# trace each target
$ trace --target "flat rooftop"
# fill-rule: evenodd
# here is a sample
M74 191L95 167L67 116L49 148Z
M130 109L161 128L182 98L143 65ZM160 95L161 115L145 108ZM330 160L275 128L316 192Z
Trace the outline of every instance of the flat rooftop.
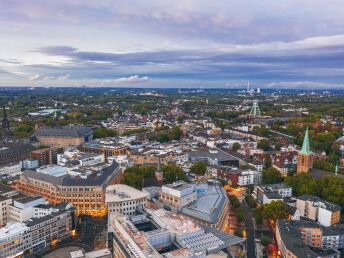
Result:
M189 205L182 208L181 213L194 218L213 224L217 222L221 213L225 206L228 199L226 193L221 185L217 183L212 184L206 183L202 183L195 186L197 194L197 200Z
M108 202L122 202L126 201L149 197L148 196L148 194L127 185L121 184L114 184L116 185L111 185L106 188L105 201Z

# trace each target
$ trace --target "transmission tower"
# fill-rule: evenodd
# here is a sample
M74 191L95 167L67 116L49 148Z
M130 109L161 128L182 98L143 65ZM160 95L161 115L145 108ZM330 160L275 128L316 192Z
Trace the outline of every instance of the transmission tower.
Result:
M250 113L251 116L256 117L261 115L260 110L258 104L258 100L253 100L253 103Z

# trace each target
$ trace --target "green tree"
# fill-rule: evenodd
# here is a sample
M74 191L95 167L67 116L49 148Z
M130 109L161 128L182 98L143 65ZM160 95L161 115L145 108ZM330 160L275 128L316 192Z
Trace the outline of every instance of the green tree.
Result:
M169 165L165 165L162 170L163 170L164 176L164 183L172 183L178 180L188 181L187 180L187 178L184 172L179 166L172 164L167 164Z
M94 136L93 134L94 139L102 138L107 137L116 137L117 135L117 131L112 129L104 128L96 128L94 131Z
M257 212L262 218L262 219L270 223L274 224L277 220L278 219L285 219L287 218L289 213L289 209L287 205L281 201L273 201L270 203L261 205L257 210L259 211Z
M265 139L263 139L259 141L257 145L257 147L264 150L264 151L268 151L272 149L271 148L269 140Z
M240 203L238 198L234 195L230 195L229 198L231 204L234 209L238 208L240 207Z
M262 180L263 184L270 184L279 183L283 181L283 178L281 174L277 169L273 168L267 168L269 169L264 169L262 173Z
M275 146L275 151L280 151L282 146L284 146L280 143L276 143Z
M123 184L126 184L137 189L141 189L143 185L143 180L146 178L153 177L155 172L156 168L155 166L133 166L135 167L130 167L125 170L124 173L122 181Z
M260 240L260 243L265 247L269 245L270 243L271 245L272 240L271 238L265 235L263 235Z
M237 151L241 148L241 146L238 142L234 142L232 146L231 150L236 152Z
M272 160L270 155L269 154L265 154L264 157L264 168L265 168L267 169L272 167Z
M254 199L252 195L248 194L246 195L245 196L245 201L247 204L251 209L256 208L257 204L256 200Z
M206 173L206 168L207 164L203 162L198 161L194 163L190 168L190 172L194 174L203 175Z
M236 208L235 211L236 218L238 223L240 224L244 221L245 217L245 214L242 208L238 207L240 208Z

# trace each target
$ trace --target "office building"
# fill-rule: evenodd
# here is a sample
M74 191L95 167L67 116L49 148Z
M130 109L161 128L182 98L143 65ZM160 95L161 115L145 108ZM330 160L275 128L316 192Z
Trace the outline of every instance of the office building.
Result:
M186 183L182 181L177 181L171 184L169 184L163 185L161 189L159 200L165 204L172 207L179 209L197 200L197 194L195 190L193 185Z
M72 203L76 208L78 214L87 214L95 216L102 216L107 214L107 208L105 202L105 188L109 185L120 182L122 177L122 172L116 162L111 163L113 164L102 164L94 166L80 167L76 169L68 170L68 168L60 166L53 166L40 168L36 171L29 170L25 170L21 176L17 184L17 188L22 192L29 194L33 194L42 196L48 200L52 204L58 204L63 202Z
M117 213L127 215L134 215L137 210L142 210L145 205L148 195L148 194L126 185L120 184L114 184L116 185L111 185L106 188L105 199L106 205L107 203L108 211L109 215Z

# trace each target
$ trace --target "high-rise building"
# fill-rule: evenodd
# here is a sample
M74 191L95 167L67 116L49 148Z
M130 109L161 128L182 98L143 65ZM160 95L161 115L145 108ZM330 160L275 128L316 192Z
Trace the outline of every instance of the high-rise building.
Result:
M309 138L308 127L307 127L304 138L303 145L301 151L300 150L298 154L297 173L307 173L312 168L313 164L313 154L310 148L310 143Z

